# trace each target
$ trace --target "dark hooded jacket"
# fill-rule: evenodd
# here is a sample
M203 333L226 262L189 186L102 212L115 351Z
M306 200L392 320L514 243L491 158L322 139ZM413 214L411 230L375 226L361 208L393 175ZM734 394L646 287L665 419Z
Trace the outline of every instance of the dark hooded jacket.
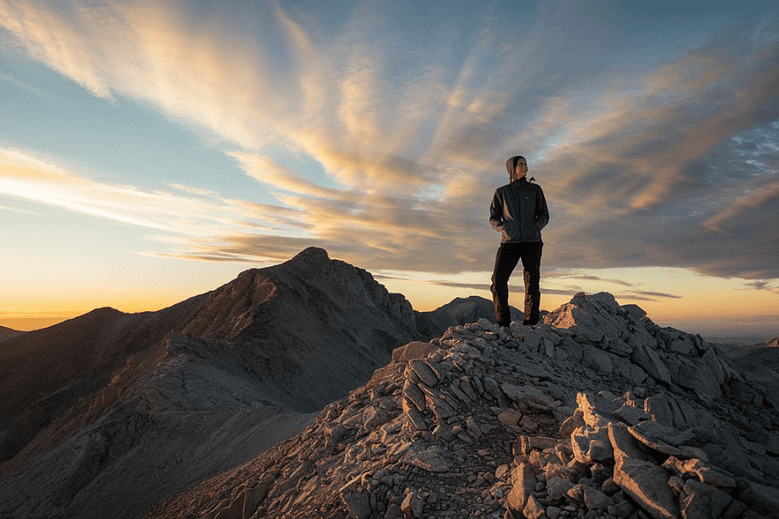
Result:
M513 162L511 158L507 162L507 168L511 182L507 185L501 187L496 190L490 206L490 224L496 230L502 233L501 243L511 242L516 243L529 243L541 241L541 231L547 224L549 220L549 214L547 204L542 190L539 185L529 182L525 178L514 180Z

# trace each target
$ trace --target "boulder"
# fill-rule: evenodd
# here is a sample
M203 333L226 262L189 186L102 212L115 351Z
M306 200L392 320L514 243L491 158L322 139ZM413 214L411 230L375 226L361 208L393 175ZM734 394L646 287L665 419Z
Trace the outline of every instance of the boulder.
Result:
M647 514L656 519L676 519L680 514L677 498L669 486L668 481L670 476L666 470L650 461L646 461L647 457L638 445L637 441L630 434L624 424L609 423L609 435L614 451L615 466L614 471L614 480Z
M514 513L521 513L524 509L537 483L536 473L533 467L528 463L520 463L511 473L512 488L507 497L507 507Z

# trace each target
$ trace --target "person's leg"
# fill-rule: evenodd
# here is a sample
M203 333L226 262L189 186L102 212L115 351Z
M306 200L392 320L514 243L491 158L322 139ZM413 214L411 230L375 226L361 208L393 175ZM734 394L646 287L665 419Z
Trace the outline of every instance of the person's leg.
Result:
M540 302L540 266L543 244L539 242L537 243L523 244L522 261L524 272L525 296L525 304L523 325L533 325L537 324L539 320Z
M495 314L497 321L500 326L509 326L511 322L510 308L508 301L508 282L511 275L519 260L519 244L505 243L500 245L496 254L494 269L492 279L491 291L493 295L493 299Z

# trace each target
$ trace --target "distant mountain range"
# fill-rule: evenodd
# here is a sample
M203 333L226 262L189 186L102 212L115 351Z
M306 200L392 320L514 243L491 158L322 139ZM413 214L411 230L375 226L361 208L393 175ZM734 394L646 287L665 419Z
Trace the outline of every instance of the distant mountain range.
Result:
M459 298L432 312L416 312L401 294L391 294L366 271L329 257L323 249L309 248L279 266L248 270L223 286L160 311L128 314L106 307L48 328L0 340L0 518L268 517L445 517L531 514L523 509L531 503L548 516L606 511L611 505L614 517L660 517L658 505L677 512L703 510L702 496L716 496L722 517L747 519L779 502L769 489L779 487L779 389L774 342L731 357L696 336L655 325L634 305L619 306L610 294L581 295L544 317L542 326L501 329L495 326L491 302L479 297ZM638 431L631 437L649 439L645 469L681 486L659 504L641 495L655 491L614 456L630 439L608 448L610 431L626 421ZM691 483L695 470L666 467L671 451L681 466L693 459L735 487L712 486L710 476L699 476L704 488ZM578 492L550 498L552 478L574 481L581 480ZM570 467L540 476L553 455ZM520 489L523 473L543 492ZM601 509L591 503L602 494L611 501ZM763 355L754 374L743 370L754 366L753 353Z

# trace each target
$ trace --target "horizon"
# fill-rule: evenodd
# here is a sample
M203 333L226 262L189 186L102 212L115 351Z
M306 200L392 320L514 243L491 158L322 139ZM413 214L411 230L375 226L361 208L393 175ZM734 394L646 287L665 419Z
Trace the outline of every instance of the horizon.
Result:
M758 326L734 329L725 322L720 322L713 319L703 320L690 320L669 318L659 321L655 319L645 305L637 305L647 312L647 317L660 326L674 328L687 333L698 334L710 342L731 340L737 342L753 344L779 337L779 330L773 327L762 327ZM241 273L237 271L234 277L207 290L189 295L157 307L146 307L122 308L116 305L108 304L87 309L68 315L11 319L0 319L0 326L23 332L44 329L102 308L112 308L128 314L159 311L194 297L210 292L235 279ZM491 295L486 287L481 293L459 293L445 301L437 302L420 307L403 292L392 288L401 288L416 285L413 280L409 286L406 280L400 280L392 276L370 274L391 293L401 293L411 304L416 312L431 312L458 298L466 299L471 296L477 296L490 301ZM542 292L542 311L552 311L569 302L575 294L565 295L547 295ZM511 285L510 304L522 312L522 308L517 306L517 298L521 304L524 294L522 286ZM620 299L620 294L612 294L620 305L638 303L623 303ZM544 300L551 302L549 307L543 305ZM598 290L585 293L592 294L603 291ZM429 303L431 299L423 299ZM353 266L361 268L358 264Z
M490 297L488 285L500 236L488 226L488 208L494 189L508 182L505 159L521 153L549 202L550 222L543 232L541 309L553 310L579 292L611 292L621 304L638 304L655 323L704 336L779 336L779 7L752 0L737 2L636 3L531 1L384 3L367 1L309 2L275 0L217 5L205 2L40 1L0 0L0 227L4 241L0 262L0 322L31 326L109 306L126 312L155 311L227 283L248 268L280 264L308 246L323 247L333 257L367 270L392 292L402 293L416 310L430 311L458 297ZM518 268L512 277L510 304L522 307L522 275Z

